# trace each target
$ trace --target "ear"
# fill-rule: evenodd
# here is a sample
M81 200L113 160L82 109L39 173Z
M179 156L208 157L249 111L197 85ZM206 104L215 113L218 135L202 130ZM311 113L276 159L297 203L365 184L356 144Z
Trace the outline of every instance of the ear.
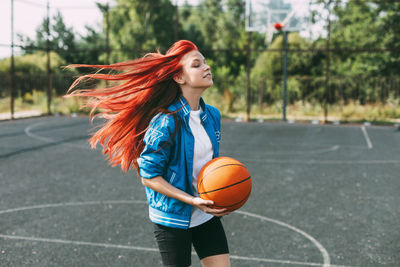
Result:
M181 85L185 84L185 80L183 78L181 74L179 74L173 77L174 81L180 85Z

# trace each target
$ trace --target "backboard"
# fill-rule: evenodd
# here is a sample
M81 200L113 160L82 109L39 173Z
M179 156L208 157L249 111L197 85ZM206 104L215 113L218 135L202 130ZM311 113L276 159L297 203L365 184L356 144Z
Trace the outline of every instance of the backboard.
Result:
M272 39L273 35L276 30L274 27L274 23L280 23L284 25L283 31L295 32L303 30L307 24L307 15L303 9L293 6L297 2L286 0L246 0L246 31L251 32L266 33L266 42L270 43Z

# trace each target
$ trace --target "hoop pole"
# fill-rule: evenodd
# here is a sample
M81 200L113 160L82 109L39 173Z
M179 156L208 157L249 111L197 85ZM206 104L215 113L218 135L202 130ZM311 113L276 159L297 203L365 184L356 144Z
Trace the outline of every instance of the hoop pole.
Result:
M287 92L287 63L288 43L288 31L283 31L283 42L284 48L283 67L283 87L282 98L283 102L282 107L282 119L284 122L287 121L286 114L286 110L287 102L286 104Z

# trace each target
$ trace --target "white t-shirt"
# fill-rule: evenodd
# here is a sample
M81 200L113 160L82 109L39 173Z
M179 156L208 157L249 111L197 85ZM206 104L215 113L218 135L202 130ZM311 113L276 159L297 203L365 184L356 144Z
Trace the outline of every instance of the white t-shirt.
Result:
M208 135L205 130L200 117L202 110L190 111L190 116L189 125L193 134L195 142L194 148L193 167L193 178L192 183L194 195L198 197L197 186L197 181L198 175L201 169L206 163L212 159L213 155L213 149L211 141ZM213 215L204 212L197 207L193 207L190 225L190 227L194 227L199 225L211 219Z

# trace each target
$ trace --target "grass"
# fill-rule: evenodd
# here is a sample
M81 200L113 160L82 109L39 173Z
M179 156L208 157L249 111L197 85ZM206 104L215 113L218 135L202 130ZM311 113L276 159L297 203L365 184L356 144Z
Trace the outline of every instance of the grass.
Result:
M38 111L44 114L48 113L47 101L47 97L45 93L41 91L33 90L32 93L25 93L23 97L16 97L14 100L14 112L27 111ZM88 114L88 109L82 109L81 107L83 104L83 100L75 97L70 97L66 98L61 96L56 96L58 97L53 97L50 107L52 113L57 113L66 115L70 115L73 113L79 113ZM4 98L0 98L0 113L10 112L10 97L6 97ZM53 96L56 94L53 92Z
M381 104L370 104L362 105L357 102L350 102L346 104L340 103L342 104L329 105L328 110L328 115L325 122L333 122L338 121L344 123L355 123L370 122L376 124L387 124L400 123L400 105L396 103L392 103L387 100L387 103ZM323 108L320 104L307 102L306 103L300 102L288 105L286 109L286 116L288 120L303 121L310 121L314 120L325 121ZM251 110L251 119L278 120L282 120L282 102L277 102L273 104L263 106L261 110L258 105L252 105ZM213 104L221 110L224 117L232 119L238 118L245 119L246 117L246 113L245 108L237 108L231 111L225 110L224 101L220 99Z
M345 103L329 105L327 122L339 121L343 123L358 123L367 121L376 124L383 124L400 123L400 111L399 100L389 99L385 104L372 104L362 105L356 102ZM286 114L288 120L303 121L317 120L321 121L325 120L322 106L317 103L302 102L298 102L287 106ZM15 112L32 110L39 111L43 114L47 114L47 98L45 93L41 91L33 90L32 93L26 93L24 96L15 98ZM224 100L223 96L214 93L205 95L206 102L219 108L224 118L228 118L232 119L239 118L246 119L245 99L244 97L236 99L231 111L227 111L227 105ZM75 97L66 98L60 96L52 98L51 109L52 113L57 113L65 115L70 115L73 113L88 114L88 109L81 109L83 103L82 99ZM251 119L278 120L282 120L282 105L280 101L270 105L264 105L261 111L258 105L251 106ZM10 112L10 97L0 98L0 113L5 113Z

